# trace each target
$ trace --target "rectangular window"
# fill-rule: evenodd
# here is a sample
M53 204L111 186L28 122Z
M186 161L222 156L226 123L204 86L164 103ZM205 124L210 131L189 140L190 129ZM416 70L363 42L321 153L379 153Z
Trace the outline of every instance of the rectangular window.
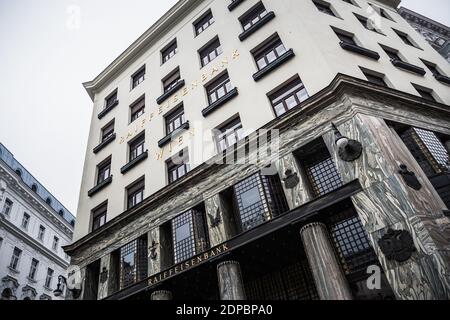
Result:
M219 38L215 38L215 40L214 40L208 44L203 48L199 50L199 53L202 67L206 66L207 65L221 54L223 53Z
M177 52L177 40L175 39L167 46L162 50L161 49L162 63L163 64L172 58Z
M171 221L173 245L174 251L174 264L179 263L192 257L206 250L209 246L205 221L206 222L204 210L192 209L175 218Z
M412 42L407 34L403 32L393 29L393 30L400 38L404 43L410 46L416 47L415 46Z
M176 86L181 79L180 71L178 67L176 70L175 70L165 78L162 80L164 92L165 93L167 92Z
M428 69L432 72L433 76L444 76L444 74L438 70L437 66L436 65L426 61L422 60L422 61Z
M39 263L39 261L33 258L31 262L30 270L29 273L28 277L33 280L35 279L36 274Z
M51 288L51 285L54 272L51 268L48 268L44 286L47 288Z
M135 183L131 186L127 188L127 209L130 209L134 207L143 201L144 197L145 183L144 178L142 178L137 182Z
M27 229L29 224L30 216L29 214L25 213L23 214L22 223L22 228Z
M287 51L281 40L277 34L259 49L253 53L253 55L258 67L258 71L262 69L276 60L281 56Z
M38 239L42 241L44 240L45 232L45 227L41 225L40 224L38 235Z
M211 25L215 22L213 21L215 21L213 16L211 10L208 10L202 17L195 22L194 23L195 32L196 36L197 36L203 32L205 30Z
M189 172L190 168L188 157L188 152L186 151L181 151L178 155L178 156L172 158L167 162L168 172L169 183L172 183L176 181L181 178Z
M132 90L145 80L145 76L146 70L145 66L143 67L133 75L132 76Z
M10 216L11 211L13 204L13 203L10 199L6 199L3 207L3 214L8 217Z
M267 15L268 12L262 2L258 4L252 9L242 17L239 19L241 23L244 30L247 30L260 21L263 17Z
M111 158L109 158L97 166L97 185L101 184L103 182L111 176Z
M130 123L134 121L144 114L145 112L145 97L143 97L141 98L130 106L131 112L131 118Z
M9 267L14 270L17 270L18 268L19 261L22 253L22 250L18 249L20 248L15 247L13 251L13 252L10 263Z
M313 2L319 11L330 15L332 16L336 16L331 8L331 4L327 2L321 1L316 1L318 0L314 1Z
M357 46L357 44L354 39L354 37L355 36L351 35L341 32L339 32L335 30L335 32L339 39L343 42L347 44L353 45Z
M55 236L54 237L52 247L52 249L56 251L58 247L59 242L59 238Z
M145 149L145 133L143 133L129 143L129 159L130 163L132 161L141 155L145 152L144 147Z
M393 49L392 49L382 46L383 50L384 50L391 60L392 61L402 61L402 60L398 54L398 51Z
M216 135L215 133L217 146L219 152L223 152L225 150L229 147L235 144L240 140L244 138L244 133L241 121L239 117L229 122L223 126L216 130Z
M385 76L377 73L366 70L362 70L363 73L369 82L376 84L381 86L388 87L388 86L385 80Z
M147 239L143 237L135 240L122 247L120 250L120 289L125 288L133 284L146 278L148 272L147 243Z
M113 120L104 127L101 130L101 137L102 135L101 142L103 142L105 141L109 138L114 134L115 121Z
M168 135L170 134L177 129L183 124L185 123L185 120L184 107L182 104L181 106L169 114L165 116L166 130L166 134Z
M306 100L309 96L300 78L297 76L296 78L288 83L279 90L274 93L269 95L269 98L276 115L279 117L285 113L289 110L298 106L302 102Z
M116 103L117 99L117 90L116 90L105 99L105 109L107 109Z
M94 231L98 229L103 226L106 222L107 212L107 203L105 203L98 208L94 210L93 209L92 218L92 231Z
M428 88L423 87L415 85L413 85L415 89L420 95L423 98L430 101L436 102L436 100L433 95L433 90Z
M220 76L210 84L206 87L206 89L208 97L209 104L212 104L224 96L230 91L233 89L231 83L228 73L227 72Z

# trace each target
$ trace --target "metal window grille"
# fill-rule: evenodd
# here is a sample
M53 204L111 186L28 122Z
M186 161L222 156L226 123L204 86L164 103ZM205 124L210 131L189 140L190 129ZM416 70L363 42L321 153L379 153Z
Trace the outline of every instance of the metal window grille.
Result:
M414 129L418 136L424 144L437 164L441 166L446 166L449 160L449 155L445 147L438 138L433 132L417 128Z
M319 299L311 273L306 261L305 260L265 275L255 280L249 282L245 284L245 290L249 300L317 300Z
M147 242L146 238L140 238L131 242L124 246L120 250L120 287L121 289L133 284L147 277Z

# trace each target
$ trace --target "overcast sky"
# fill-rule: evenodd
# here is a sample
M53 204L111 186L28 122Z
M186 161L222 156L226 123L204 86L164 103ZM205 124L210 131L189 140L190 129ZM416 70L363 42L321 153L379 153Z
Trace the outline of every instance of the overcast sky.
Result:
M92 108L92 104L81 83L92 79L99 73L173 5L175 0L0 0L0 140L30 172L75 215L77 205ZM402 5L447 25L450 24L450 0L403 0Z

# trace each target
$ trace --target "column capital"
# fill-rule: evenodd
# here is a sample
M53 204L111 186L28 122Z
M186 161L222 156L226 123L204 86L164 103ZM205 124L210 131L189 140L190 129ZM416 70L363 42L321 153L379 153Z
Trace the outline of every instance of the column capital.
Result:
M310 223L304 226L300 229L300 233L302 233L307 229L315 227L321 227L326 229L327 228L325 224L321 222L313 222L311 223Z
M220 263L217 264L217 269L223 266L228 265L236 265L240 266L240 263L236 261L230 260L228 261L224 261Z
M151 295L151 300L172 300L172 292L167 290L157 290L159 291L154 291ZM163 297L166 299L161 299L161 297Z

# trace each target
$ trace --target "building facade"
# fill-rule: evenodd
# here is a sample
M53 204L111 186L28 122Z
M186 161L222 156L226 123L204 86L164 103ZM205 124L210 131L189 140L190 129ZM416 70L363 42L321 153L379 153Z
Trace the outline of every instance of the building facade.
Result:
M406 8L402 7L397 10L403 18L419 33L428 41L433 48L435 48L450 64L450 28L447 26L426 17Z
M77 299L448 299L450 295L450 221L448 217L450 182L448 170L450 127L450 65L395 11L400 1L238 0L181 0L98 76L84 85L94 103L73 243L64 248L78 269L82 291Z
M72 242L75 219L71 213L15 159L13 155L4 145L0 143L0 280L0 300L57 300L62 298L54 295L53 291L56 289L59 276L67 277L67 269L70 263L70 258L61 247Z

